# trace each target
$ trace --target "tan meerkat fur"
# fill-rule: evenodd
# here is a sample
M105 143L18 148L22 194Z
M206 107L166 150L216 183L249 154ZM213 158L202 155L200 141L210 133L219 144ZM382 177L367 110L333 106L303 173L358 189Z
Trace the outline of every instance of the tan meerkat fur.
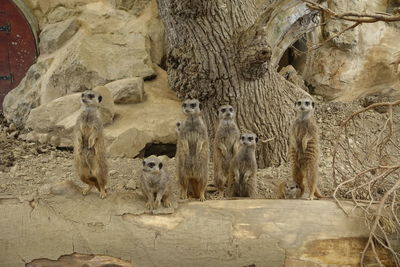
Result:
M208 175L209 149L209 143L207 127L203 120L201 110L201 103L196 99L188 99L183 102L182 107L183 112L187 118L175 127L178 134L177 147L177 174L181 187L181 199L187 199L189 186L190 186L195 198L199 198L200 201L204 201Z
M214 179L215 185L219 191L219 195L222 196L225 187L227 182L227 178L229 175L229 170L231 161L237 150L240 132L235 120L235 111L232 106L228 105L223 105L218 109L219 123L216 132L213 145L213 153L214 175Z
M313 200L315 195L317 197L322 197L317 186L319 178L318 170L319 156L319 133L318 126L314 117L314 111L315 103L310 99L300 99L295 102L295 104L297 115L295 120L291 128L289 140L289 155L291 163L293 181L299 185L301 191L300 198L304 192L304 179L308 179L309 195L308 199Z
M150 209L156 209L160 206L161 202L166 208L171 206L170 198L171 190L171 182L169 174L164 166L163 162L158 158L154 156L151 156L143 160L142 165L143 163L142 172L140 178L141 188L142 192L146 199L146 207Z
M105 187L107 183L108 170L105 152L103 133L103 123L98 108L103 97L96 92L88 90L81 94L82 111L78 118L75 126L74 145L74 157L75 165L79 176L83 183L88 184L88 188L83 190L83 195L86 195L94 186L100 191L100 198L104 198L107 196Z
M301 191L299 185L293 181L285 181L281 183L280 183L277 188L277 197L281 199L295 199L300 197Z
M238 151L233 158L230 165L230 174L228 180L228 187L229 195L233 197L249 197L254 198L257 196L256 189L256 178L255 176L257 171L256 152L256 143L258 142L258 138L255 134L249 133L241 134L239 141L240 145Z

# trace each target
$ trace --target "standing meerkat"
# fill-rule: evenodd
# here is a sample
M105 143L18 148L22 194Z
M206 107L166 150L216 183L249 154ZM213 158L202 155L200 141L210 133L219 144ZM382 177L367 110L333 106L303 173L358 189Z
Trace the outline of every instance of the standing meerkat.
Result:
M297 116L291 128L289 140L289 154L292 167L292 173L293 181L299 185L301 191L300 198L304 192L304 185L303 180L307 179L310 192L308 199L312 200L315 196L319 198L323 197L320 193L317 185L319 177L318 173L319 153L319 141L318 126L314 117L314 112L315 104L312 100L307 98L308 99L300 99L295 102Z
M277 197L281 199L293 199L298 198L302 195L299 194L301 193L299 185L296 182L292 181L285 181L281 183L280 183L277 188Z
M219 123L216 132L213 147L214 178L215 184L219 192L219 195L222 196L229 174L230 163L237 149L238 141L240 136L240 132L236 123L235 118L235 111L232 106L228 105L223 105L218 109Z
M249 133L245 133L240 136L240 145L238 151L233 158L230 165L230 174L228 180L228 188L231 196L245 197L249 197L253 198L256 197L256 178L255 176L257 171L256 152L256 143L258 142L258 138L255 134Z
M158 158L154 156L151 156L143 160L143 165L141 177L141 189L146 199L146 207L150 209L157 209L162 202L165 207L170 207L171 205L170 199L171 189L171 183L170 178L168 173L164 167L162 161Z
M203 120L201 110L201 103L196 99L190 99L184 101L182 105L183 112L186 116L186 119L176 126L176 131L178 132L177 149L177 173L181 188L181 199L188 199L188 189L190 185L195 197L201 201L205 201L205 192L207 183L209 154L209 144L207 127Z
M105 187L107 182L108 171L104 145L103 130L103 123L98 110L99 105L103 97L96 92L88 90L81 94L82 111L78 118L75 126L74 147L74 159L78 174L83 183L88 184L88 188L83 190L83 195L86 195L94 186L100 191L100 198L104 199L107 196Z

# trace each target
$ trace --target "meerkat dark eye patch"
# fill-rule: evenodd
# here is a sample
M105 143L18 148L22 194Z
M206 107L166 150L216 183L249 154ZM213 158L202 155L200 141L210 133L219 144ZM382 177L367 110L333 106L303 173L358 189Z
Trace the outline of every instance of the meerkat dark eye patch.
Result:
M305 101L305 105L308 106L310 105L310 102L309 101Z
M95 96L94 94L88 94L89 99L93 99Z
M296 184L295 188L299 188L298 184L297 186Z
M223 107L221 110L222 113L225 113L226 111L225 107L224 109Z
M301 105L301 101L297 101L296 103L295 101L295 105L301 106L299 105Z
M243 140L246 138L243 136L241 136L240 139Z
M198 105L195 103L194 103L190 104L191 109L192 108L194 108Z
M233 112L233 108L229 108L229 111L232 112Z
M148 166L151 168L153 168L156 164L154 162L150 162L149 164L148 162Z
M85 95L83 92L81 95L82 99Z
M102 101L103 97L101 96L102 95L98 96L98 99L99 103Z
M186 107L186 103L183 103L182 106L183 107L185 108Z
M162 169L163 165L164 164L160 162L159 165L159 169Z
M251 141L253 140L253 137L248 137L248 140Z

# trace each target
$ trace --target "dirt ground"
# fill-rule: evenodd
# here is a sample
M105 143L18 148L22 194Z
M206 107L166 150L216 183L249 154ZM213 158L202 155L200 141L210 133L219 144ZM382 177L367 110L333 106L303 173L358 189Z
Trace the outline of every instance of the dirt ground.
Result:
M74 170L72 150L55 148L48 145L27 142L17 139L18 134L5 121L0 114L0 197L18 197L24 200L34 199L36 196L51 193L56 194L60 183L75 184L80 187L85 186L78 178ZM360 109L365 102L359 101L352 103L319 103L316 113L317 120L320 126L321 150L320 173L321 177L319 187L325 196L331 196L333 191L332 170L332 150L338 126L343 119L356 110ZM121 192L131 192L141 198L141 194L138 188L138 177L141 166L141 159L119 158L109 158L109 175L108 194L114 194ZM257 176L258 182L258 192L260 198L276 198L275 187L282 181L290 178L290 172L287 163L279 167L272 167L265 169L260 169ZM175 182L175 196L179 190L175 176L175 159L163 156L164 162ZM207 198L212 199L218 198L213 186L212 169L212 162L210 164L209 184ZM368 123L375 124L379 123L385 115L371 110ZM94 189L91 194L98 194Z

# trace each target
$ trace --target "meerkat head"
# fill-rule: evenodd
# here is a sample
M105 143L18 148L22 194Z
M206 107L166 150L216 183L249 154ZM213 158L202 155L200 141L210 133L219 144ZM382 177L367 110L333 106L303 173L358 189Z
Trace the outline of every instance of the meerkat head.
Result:
M307 119L314 113L315 103L314 101L308 98L303 98L305 99L298 99L295 103L296 110L298 115L299 116L303 119Z
M241 134L240 139L240 144L248 146L255 146L258 141L258 137L255 134L251 133L243 133L245 134Z
M163 165L162 161L158 158L154 156L150 156L150 157L145 158L142 163L143 165L143 171L153 173L159 173L163 167Z
M234 119L235 115L235 111L233 107L229 105L222 105L218 110L218 115L220 120L230 120Z
M291 182L287 182L285 188L287 192L292 192L290 191L298 190L299 188L298 184L296 182L292 181Z
M81 94L81 103L85 106L98 106L99 104L102 100L102 96L96 92L91 90L87 90Z
M187 115L191 115L200 114L201 112L201 103L196 99L186 99L182 104L182 109L184 114Z

